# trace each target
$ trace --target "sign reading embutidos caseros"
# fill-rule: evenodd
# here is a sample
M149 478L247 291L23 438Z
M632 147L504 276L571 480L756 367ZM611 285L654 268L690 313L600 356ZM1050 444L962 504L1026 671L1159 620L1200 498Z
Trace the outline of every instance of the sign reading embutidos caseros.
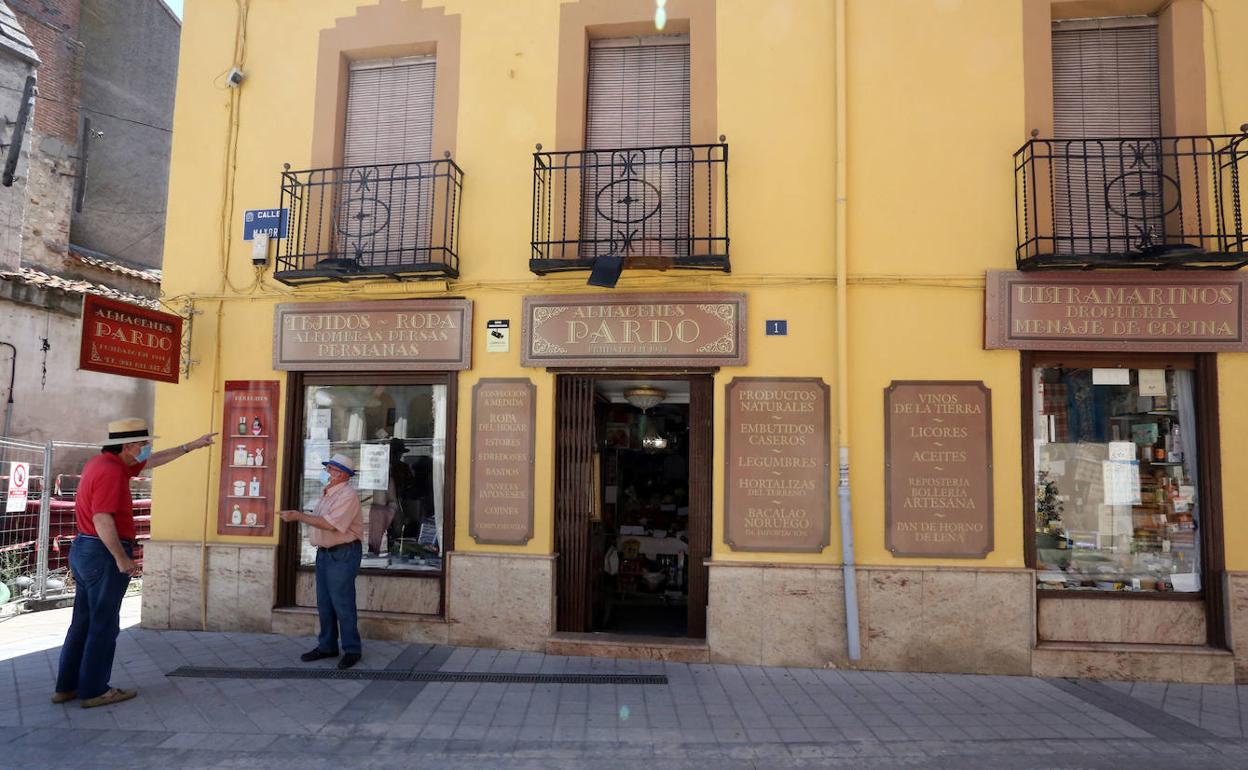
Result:
M991 413L990 391L982 382L952 381L894 381L885 391L886 548L898 556L982 558L993 550L993 523Z
M828 386L816 378L735 378L726 387L727 429L725 488L725 543L737 551L790 551L819 552L830 543L830 451Z
M470 533L479 544L523 545L533 537L534 517L535 386L526 378L481 379L473 388L471 492L469 513Z

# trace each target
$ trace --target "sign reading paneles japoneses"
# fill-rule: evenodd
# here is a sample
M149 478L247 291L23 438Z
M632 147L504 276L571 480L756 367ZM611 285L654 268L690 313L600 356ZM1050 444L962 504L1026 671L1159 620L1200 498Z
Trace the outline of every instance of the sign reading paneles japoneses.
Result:
M80 358L81 369L174 383L178 383L183 319L177 316L89 294L84 297Z
M1189 351L1199 352L1248 351L1245 335L1248 307L1245 303L1246 275L1235 273L1200 274L1167 272L1163 273L1115 274L991 272L987 273L985 347L1038 350Z
M491 544L523 545L533 537L534 513L534 462L535 386L526 378L482 379L473 389L472 476L469 516L469 532L478 543Z
M524 298L522 366L614 366L661 365L698 366L738 366L746 364L745 295L735 293L541 296Z
M796 551L819 552L830 543L830 454L828 386L819 379L795 378L735 378L727 387L727 434L725 486L726 525L724 542L737 551Z
M322 371L361 368L376 370L458 370L470 368L472 301L462 300L399 300L387 301L283 304L277 306L274 324L274 368L280 370Z
M984 558L993 548L992 457L990 391L980 382L943 381L894 381L885 391L885 433L886 546L897 556Z

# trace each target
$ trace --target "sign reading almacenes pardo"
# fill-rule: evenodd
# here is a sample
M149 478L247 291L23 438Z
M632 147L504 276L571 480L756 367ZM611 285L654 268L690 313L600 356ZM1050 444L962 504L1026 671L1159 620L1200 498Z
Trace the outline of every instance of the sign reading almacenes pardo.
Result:
M79 365L81 369L174 383L179 382L179 364L182 334L182 319L178 316L88 294L84 297Z

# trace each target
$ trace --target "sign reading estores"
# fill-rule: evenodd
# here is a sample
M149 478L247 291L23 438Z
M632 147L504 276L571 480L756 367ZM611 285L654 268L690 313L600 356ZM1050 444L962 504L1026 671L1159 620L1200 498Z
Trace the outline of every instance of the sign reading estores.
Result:
M93 295L86 295L84 299L80 356L81 369L174 383L178 383L183 319L177 316Z

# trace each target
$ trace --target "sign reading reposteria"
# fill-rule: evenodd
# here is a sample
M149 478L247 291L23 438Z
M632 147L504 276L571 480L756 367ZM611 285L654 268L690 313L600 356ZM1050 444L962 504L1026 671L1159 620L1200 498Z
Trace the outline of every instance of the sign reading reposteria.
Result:
M179 382L179 362L181 350L182 319L177 316L89 294L84 297L79 367L82 369L173 383Z
M1202 274L1167 272L1122 274L988 272L986 288L985 347L1030 350L1192 351L1197 352L1248 351L1248 305L1244 302L1248 276L1237 273Z
M363 302L300 303L277 305L274 319L274 368L279 370L328 371L358 368L377 370L462 370L470 367L472 306L471 300L423 300L418 299Z
M885 439L886 545L896 556L957 557L982 558L993 550L993 512L990 390L980 382L944 381L894 381L885 391Z
M817 378L735 378L726 388L727 416L727 442L725 456L725 542L735 551L792 551L819 552L830 543L830 451L828 386Z

